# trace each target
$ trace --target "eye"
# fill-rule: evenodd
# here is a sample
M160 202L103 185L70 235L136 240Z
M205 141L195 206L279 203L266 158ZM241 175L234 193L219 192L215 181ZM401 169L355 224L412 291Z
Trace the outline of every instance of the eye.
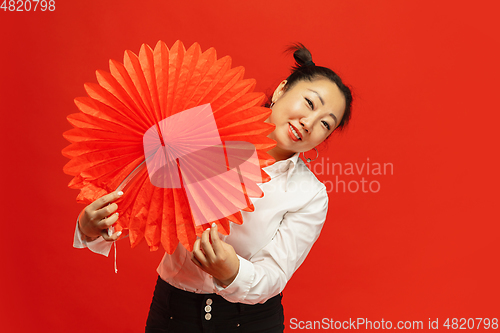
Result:
M329 130L330 130L330 126L326 121L322 121L323 125Z
M314 105L312 101L310 99L306 98L305 99L311 109L314 109Z

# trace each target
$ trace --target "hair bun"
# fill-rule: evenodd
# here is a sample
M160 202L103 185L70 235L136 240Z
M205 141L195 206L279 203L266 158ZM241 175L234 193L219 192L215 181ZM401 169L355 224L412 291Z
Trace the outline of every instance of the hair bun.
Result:
M289 52L293 52L293 56L295 60L295 66L293 66L293 70L296 70L301 67L315 66L315 64L312 60L312 56L310 52L304 45L300 43L296 43L296 44L290 46L287 50Z
M304 66L315 66L315 63L311 60L310 60L306 62L305 61Z

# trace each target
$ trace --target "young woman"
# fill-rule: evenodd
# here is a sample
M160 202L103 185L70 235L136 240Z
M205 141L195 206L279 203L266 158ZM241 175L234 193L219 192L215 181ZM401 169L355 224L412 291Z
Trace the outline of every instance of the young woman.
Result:
M269 136L278 143L269 153L277 162L263 169L271 176L271 181L259 185L265 194L262 198L252 199L255 208L254 212L242 212L244 221L242 225L232 224L230 236L220 237L216 225L204 231L201 238L197 240L191 253L180 245L172 255L165 254L158 268L159 275L146 325L146 332L282 332L284 328L284 318L280 294L287 282L304 260L319 235L326 217L328 202L326 189L299 158L299 153L311 150L328 138L333 131L347 125L350 117L352 97L350 90L332 70L314 64L310 52L300 44L293 49L296 63L291 75L277 87L270 101L271 115L268 121L277 126ZM75 234L75 247L89 247L93 252L106 253L113 241L120 237L119 232L108 236L107 229L118 220L117 205L113 203L122 193L112 192L87 206L80 218Z

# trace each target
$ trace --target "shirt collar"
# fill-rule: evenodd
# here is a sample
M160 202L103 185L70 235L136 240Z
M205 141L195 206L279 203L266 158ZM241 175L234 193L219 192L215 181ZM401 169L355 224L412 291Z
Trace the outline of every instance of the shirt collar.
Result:
M285 174L286 179L285 184L285 192L287 189L287 184L292 174L295 169L298 162L300 153L297 153L285 160L278 161L271 165L264 168L263 169L272 179L280 175Z

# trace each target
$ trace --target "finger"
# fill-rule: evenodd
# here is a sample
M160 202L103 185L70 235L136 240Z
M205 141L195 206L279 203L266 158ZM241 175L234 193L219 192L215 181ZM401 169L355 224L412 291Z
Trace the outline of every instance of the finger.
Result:
M114 241L118 240L122 234L122 231L118 231L114 233L113 233L111 237Z
M214 223L213 222L212 227L210 230L210 236L212 244L212 247L214 251L215 255L222 253L224 250L222 243L218 235L218 228L216 224Z
M114 241L118 239L118 238L122 233L121 231L115 232L115 228L112 226L111 225L108 229L104 229L100 231L101 236L106 240L109 241Z
M216 259L216 256L213 248L211 243L210 242L210 228L208 228L202 233L201 240L201 247L206 255L207 259L212 262Z
M105 230L102 230L101 232L101 236L107 241L114 241L118 240L122 233L122 231L119 231L112 234L110 233L109 229Z
M107 229L116 223L118 219L119 215L118 213L115 213L110 216L101 220L96 224L97 228L102 229Z
M194 244L193 247L193 254L195 251L199 251L200 249L200 239L197 239Z
M108 229L104 229L100 231L101 236L104 240L108 241L110 238L110 236L108 234Z
M194 257L200 264L200 265L205 266L207 263L207 259L206 261L205 255L201 250L201 240L199 239L197 239L194 244L192 253Z
M103 219L109 216L114 213L118 209L118 205L116 203L112 203L100 209L95 212L93 217L96 219Z
M203 267L199 261L194 257L194 254L192 254L191 259L192 262L197 266L201 268Z
M123 191L115 191L103 196L92 203L88 206L93 210L96 211L114 201L123 195Z
M109 229L103 229L105 230L101 230L101 235L103 239L107 241L111 241L112 239L109 233Z

